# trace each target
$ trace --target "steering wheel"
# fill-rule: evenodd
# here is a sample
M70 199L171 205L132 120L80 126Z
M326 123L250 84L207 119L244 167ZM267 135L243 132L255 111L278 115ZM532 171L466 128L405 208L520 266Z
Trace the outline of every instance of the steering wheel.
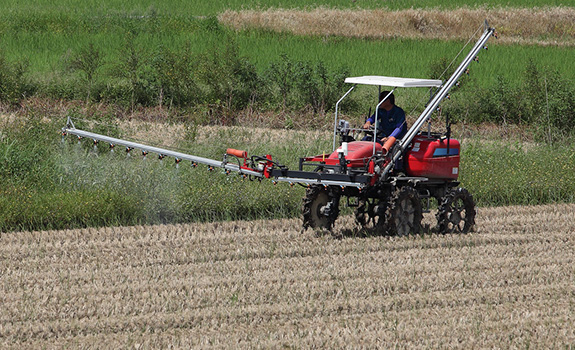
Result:
M373 125L372 125L367 129L362 129L362 134L363 132L364 136L362 139L367 138L369 138L369 141L373 141L373 138L375 134L375 129Z

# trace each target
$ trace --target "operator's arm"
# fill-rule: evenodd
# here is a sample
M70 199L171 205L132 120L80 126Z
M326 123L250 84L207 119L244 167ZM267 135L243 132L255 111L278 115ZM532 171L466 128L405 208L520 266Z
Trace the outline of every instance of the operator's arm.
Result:
M375 119L375 115L372 115L372 116L368 118L363 126L363 129L369 129L374 123Z

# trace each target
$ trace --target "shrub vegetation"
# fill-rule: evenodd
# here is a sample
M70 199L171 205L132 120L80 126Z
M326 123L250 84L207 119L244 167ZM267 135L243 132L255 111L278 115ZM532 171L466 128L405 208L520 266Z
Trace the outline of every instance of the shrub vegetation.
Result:
M298 215L303 189L266 183L254 184L182 165L177 169L166 161L126 159L124 152L108 153L105 146L77 145L73 142L60 143L56 133L62 126L64 114L26 106L29 97L52 100L80 100L85 107L83 112L69 111L73 115L107 122L116 120L114 111L100 115L91 107L104 105L127 110L168 110L177 122L187 124L187 139L176 143L190 153L220 159L226 147L245 148L252 154L272 154L279 160L295 168L297 157L331 150L330 136L296 133L282 140L261 138L270 131L233 129L242 115L253 112L283 120L269 123L296 130L299 125L320 126L330 123L335 102L346 89L344 76L380 73L386 75L439 77L463 43L452 41L399 39L385 41L336 37L305 37L259 29L234 31L221 25L216 16L199 18L152 7L125 12L123 3L110 5L118 12L96 8L91 12L72 0L65 7L79 6L79 13L69 13L51 5L19 3L20 9L0 16L0 45L0 103L6 113L0 119L0 231L200 220L266 218ZM454 121L467 124L489 122L522 127L546 146L525 149L518 145L473 143L463 151L462 180L481 205L527 204L574 200L572 146L558 146L574 136L575 124L575 86L572 82L572 67L563 65L572 55L571 48L507 46L497 45L476 68L481 73L464 78L453 99L443 105ZM346 115L360 121L375 95L353 95L342 108ZM401 92L401 106L416 115L426 92ZM232 126L199 138L210 124ZM121 127L101 132L114 136L122 133ZM99 131L97 123L89 129ZM16 6L8 1L2 6ZM553 173L552 181L545 175ZM510 69L498 69L499 64Z

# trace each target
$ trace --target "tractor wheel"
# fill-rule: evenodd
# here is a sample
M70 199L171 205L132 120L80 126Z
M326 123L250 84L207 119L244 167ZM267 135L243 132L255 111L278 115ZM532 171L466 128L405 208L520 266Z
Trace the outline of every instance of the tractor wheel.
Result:
M374 198L368 198L358 200L358 206L354 212L356 221L363 228L367 230L372 230L378 233L385 233L385 214L387 206L386 201L382 201Z
M443 197L436 216L438 221L438 231L441 233L468 233L472 228L475 223L475 216L476 214L474 201L472 196L465 188L457 188L452 190L451 190Z
M339 214L339 202L340 196L338 192L334 190L321 185L315 185L310 187L306 190L306 194L303 200L302 215L303 213L303 228L306 229L309 227L314 228L331 230Z
M411 233L418 234L421 230L421 223L423 216L421 201L417 192L413 187L405 186L396 190L390 201L386 216L389 234L403 236L408 235Z

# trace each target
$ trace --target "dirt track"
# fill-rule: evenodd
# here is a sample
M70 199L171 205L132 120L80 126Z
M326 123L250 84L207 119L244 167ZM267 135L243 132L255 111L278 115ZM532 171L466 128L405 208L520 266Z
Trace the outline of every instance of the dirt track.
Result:
M293 347L298 348L330 348L347 346L428 348L447 347L552 348L575 344L575 205L495 208L479 209L477 231L467 235L368 238L319 236L311 231L300 233L300 220L287 220L114 228L1 234L0 246L0 348L80 347L181 348ZM338 220L339 234L353 232L353 222L348 218Z

